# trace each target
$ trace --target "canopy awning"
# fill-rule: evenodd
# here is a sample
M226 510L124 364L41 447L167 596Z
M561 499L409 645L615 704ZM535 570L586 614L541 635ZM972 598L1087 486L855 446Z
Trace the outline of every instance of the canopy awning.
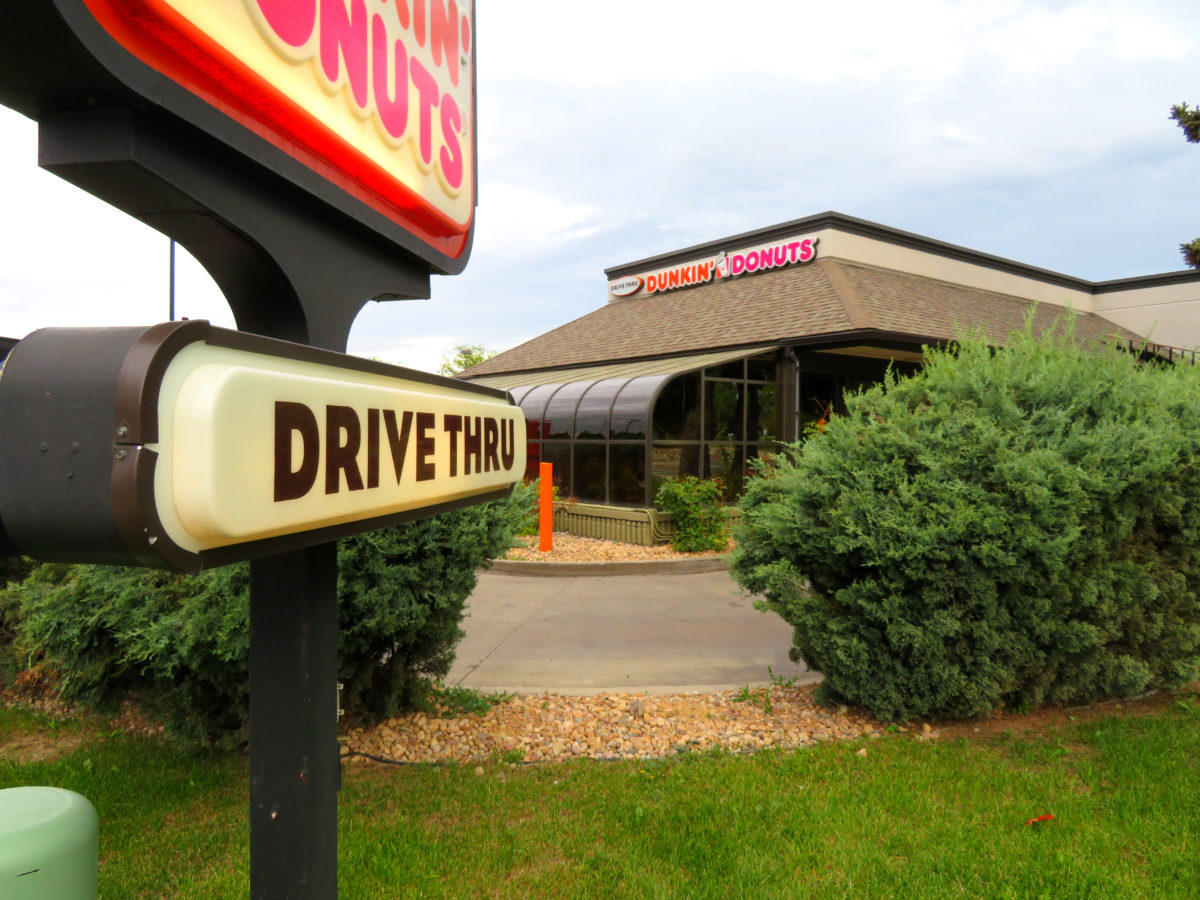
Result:
M646 359L584 367L546 369L520 373L507 373L468 379L473 383L504 390L543 385L601 381L620 378L629 379L649 375L674 375L686 373L774 350L777 343L728 350L656 359Z

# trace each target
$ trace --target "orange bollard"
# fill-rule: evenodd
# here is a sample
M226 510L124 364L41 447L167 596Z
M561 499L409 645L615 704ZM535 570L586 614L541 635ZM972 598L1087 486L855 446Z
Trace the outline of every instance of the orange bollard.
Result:
M539 551L548 553L553 547L553 508L552 504L553 488L553 463L541 462L539 466Z

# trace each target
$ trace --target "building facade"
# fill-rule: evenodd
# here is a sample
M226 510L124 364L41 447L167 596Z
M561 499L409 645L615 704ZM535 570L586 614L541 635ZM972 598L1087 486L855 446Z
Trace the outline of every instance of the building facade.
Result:
M1116 340L1140 350L1148 339L1186 349L1200 345L1200 273L1191 270L1103 282L1090 282L830 212L608 268L608 302L596 310L468 370L459 377L509 391L527 416L531 472L539 461L552 462L561 496L616 506L649 506L662 479L689 474L723 479L730 500L739 493L751 460L802 434L806 425L838 411L844 392L881 380L889 365L904 373L920 366L923 346L944 344L969 330L982 329L998 345L1031 316L1036 330L1063 328L1064 313L1074 312L1077 340ZM1158 352L1181 353L1155 344Z

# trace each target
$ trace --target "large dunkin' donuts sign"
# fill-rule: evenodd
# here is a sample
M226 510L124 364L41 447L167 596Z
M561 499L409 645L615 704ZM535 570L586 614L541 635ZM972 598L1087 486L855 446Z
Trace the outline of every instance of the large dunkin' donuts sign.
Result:
M474 73L474 20L471 0L82 0L97 22L127 51L421 239L436 252L454 260L468 251L475 202Z
M641 293L647 296L675 289L709 283L715 280L763 272L782 267L810 262L816 258L819 237L796 237L761 246L729 252L722 251L714 256L646 274L622 277L609 283L609 292L616 297L628 297Z

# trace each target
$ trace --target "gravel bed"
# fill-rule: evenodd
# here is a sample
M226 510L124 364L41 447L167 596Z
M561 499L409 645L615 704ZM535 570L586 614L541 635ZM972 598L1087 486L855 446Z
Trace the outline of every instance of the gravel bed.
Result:
M370 763L359 753L401 763L504 761L537 762L581 758L608 759L646 759L719 748L745 752L768 747L802 747L829 741L880 737L885 726L845 707L826 709L813 702L813 686L775 686L707 694L653 695L618 693L587 697L546 694L511 696L484 713L441 718L420 713L398 716L369 729L351 729L343 736L343 754Z
M504 558L510 560L557 562L613 562L711 558L725 554L729 550L698 553L680 553L673 550L669 544L642 545L584 537L563 532L554 532L551 551L544 553L538 549L538 536L523 536L516 538L521 544L510 550Z

